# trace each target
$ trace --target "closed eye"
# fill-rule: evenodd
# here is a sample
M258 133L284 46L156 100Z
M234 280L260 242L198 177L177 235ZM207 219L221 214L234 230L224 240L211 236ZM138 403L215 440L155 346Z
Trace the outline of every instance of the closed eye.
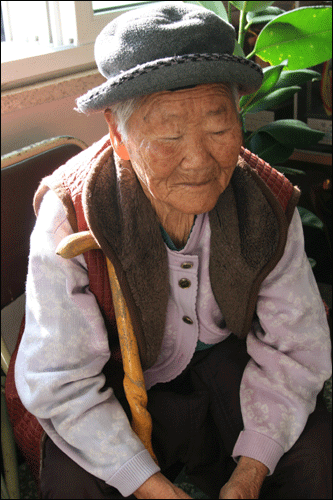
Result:
M229 129L220 131L216 132L213 132L213 135L222 135L226 133Z

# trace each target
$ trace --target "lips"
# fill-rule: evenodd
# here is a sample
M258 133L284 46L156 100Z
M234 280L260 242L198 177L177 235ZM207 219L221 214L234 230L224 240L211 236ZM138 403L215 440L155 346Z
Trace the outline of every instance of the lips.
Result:
M207 181L197 182L188 182L179 184L182 186L191 187L199 187L204 186L210 183L212 181L210 180Z

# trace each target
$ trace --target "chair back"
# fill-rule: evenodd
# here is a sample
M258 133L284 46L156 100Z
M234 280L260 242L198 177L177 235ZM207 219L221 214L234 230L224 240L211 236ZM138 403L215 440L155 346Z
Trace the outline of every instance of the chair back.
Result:
M31 233L35 223L35 216L33 208L33 197L42 178L50 174L88 146L84 142L69 136L59 136L40 142L1 157L1 367L7 377L2 377L2 393L5 388L6 400L2 397L2 422L2 443L4 471L4 479L1 475L1 490L4 498L19 498L18 473L14 437L38 484L40 460L40 449L43 430L36 418L24 408L17 394L14 377L14 367L19 343L24 330L25 289Z
M11 313L7 314L10 322L19 315L18 311L22 306L14 306L13 302L24 294L28 262L30 236L35 223L35 217L33 209L33 197L42 178L50 174L69 159L87 147L84 142L69 136L62 136L46 140L3 156L1 160L1 311L12 303ZM8 332L6 325L2 331L2 336L11 355L17 339L18 329L14 332ZM24 300L20 301L24 306Z

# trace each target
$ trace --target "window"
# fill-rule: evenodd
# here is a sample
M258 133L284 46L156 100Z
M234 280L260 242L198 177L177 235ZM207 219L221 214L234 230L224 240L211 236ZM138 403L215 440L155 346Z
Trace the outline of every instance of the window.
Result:
M127 1L117 2L110 0L112 1L92 1L92 6L94 14L117 9L127 7L129 6L132 7L142 4L148 3L150 2L140 1Z
M94 43L98 34L108 22L130 8L139 8L144 4L153 2L123 1L124 2L103 1L1 1L1 8L1 86L4 90L45 80L55 77L95 68L94 53Z

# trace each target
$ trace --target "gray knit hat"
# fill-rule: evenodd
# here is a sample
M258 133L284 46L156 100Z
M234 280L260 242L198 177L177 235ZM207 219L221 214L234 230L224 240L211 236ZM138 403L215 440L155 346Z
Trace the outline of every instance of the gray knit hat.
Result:
M261 85L263 76L261 68L256 64L244 58L233 55L235 40L235 31L232 26L210 11L198 5L176 1L177 2L161 2L133 10L121 15L108 24L97 37L95 45L95 58L99 71L108 80L101 85L91 90L76 100L78 111L86 113L103 110L116 102L129 98L161 91L214 82L237 83L242 94L254 93Z

